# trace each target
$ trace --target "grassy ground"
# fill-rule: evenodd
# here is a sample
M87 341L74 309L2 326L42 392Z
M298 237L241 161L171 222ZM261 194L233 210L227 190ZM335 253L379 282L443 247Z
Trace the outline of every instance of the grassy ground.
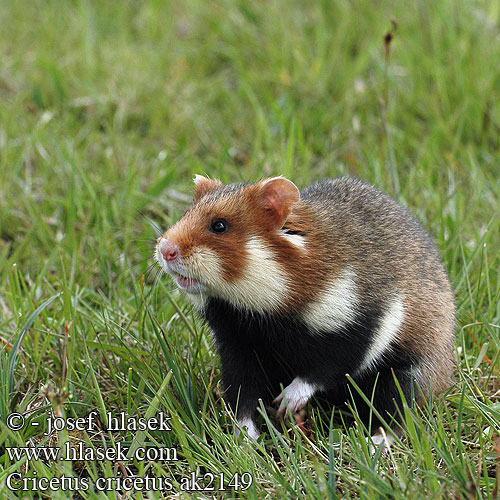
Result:
M113 477L124 471L168 477L177 492L183 475L224 472L227 482L234 473L250 472L255 480L247 492L197 492L196 497L295 498L498 498L500 439L500 308L499 304L500 194L500 8L497 0L400 2L356 0L306 2L278 0L250 2L229 0L170 2L35 2L3 0L0 11L0 343L0 497L7 499L23 496L8 489L4 479L17 470L25 477L48 476ZM237 440L229 431L230 421L220 399L218 362L207 331L166 277L155 281L148 269L155 234L147 218L166 228L189 204L194 173L203 173L230 182L284 173L301 186L325 176L355 175L386 190L412 211L435 237L457 294L457 384L423 409L406 411L409 433L385 456L369 455L362 426L343 427L311 407L304 429L263 416L264 440L258 444ZM5 446L77 443L129 443L135 435L136 442L176 448L179 460L167 462L90 461L77 463L10 460ZM145 416L162 409L171 413L173 432L60 432L46 436L30 422L44 422L50 410L69 417L85 416L93 409ZM24 413L28 422L21 431L8 430L4 419L13 411ZM80 494L88 499L142 497L89 491ZM71 498L71 492L47 492L47 498ZM383 36L391 30L394 35L387 54ZM151 492L143 498L161 498L163 494ZM41 498L27 491L22 498Z

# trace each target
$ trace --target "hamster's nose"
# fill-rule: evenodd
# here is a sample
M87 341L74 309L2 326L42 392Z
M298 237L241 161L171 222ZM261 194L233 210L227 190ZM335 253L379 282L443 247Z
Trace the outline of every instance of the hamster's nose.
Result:
M161 254L166 261L171 261L176 260L179 254L179 250L177 246L168 239L162 238L159 244L159 250Z

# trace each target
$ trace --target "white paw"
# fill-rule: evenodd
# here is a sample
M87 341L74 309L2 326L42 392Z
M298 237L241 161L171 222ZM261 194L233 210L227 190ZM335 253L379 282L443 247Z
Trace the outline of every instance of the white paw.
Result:
M251 418L243 418L237 421L238 426L235 430L236 436L239 436L242 430L246 429L248 436L252 439L256 441L260 434Z
M387 453L394 442L394 438L391 434L387 435L384 429L381 427L376 431L378 432L369 438L366 438L369 445L370 451L370 455L371 453L372 457L381 446L382 453Z
M278 415L284 414L285 410L288 408L292 414L304 407L305 405L317 390L318 388L315 384L311 384L298 377L296 377L282 392L273 402L275 404L280 403L278 411Z

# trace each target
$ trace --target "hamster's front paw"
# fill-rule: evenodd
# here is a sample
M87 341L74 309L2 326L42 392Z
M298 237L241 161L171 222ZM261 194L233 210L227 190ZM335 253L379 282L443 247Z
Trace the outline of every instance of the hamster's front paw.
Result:
M246 428L247 433L250 438L256 441L260 435L260 434L251 418L242 418L237 420L238 425L235 429L236 436L239 436L242 430Z
M282 392L272 403L276 404L280 403L277 414L279 415L283 415L286 409L289 409L292 414L303 408L317 390L317 386L315 384L311 384L298 377L296 377Z
M394 442L394 437L390 434L386 434L385 430L381 426L371 438L367 438L367 443L369 444L370 454L373 456L380 447L381 447L382 454L386 454L389 450Z

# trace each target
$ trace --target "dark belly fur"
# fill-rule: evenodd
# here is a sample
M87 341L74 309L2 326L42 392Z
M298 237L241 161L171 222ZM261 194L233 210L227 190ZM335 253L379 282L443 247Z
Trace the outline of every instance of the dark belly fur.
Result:
M384 415L395 412L393 399L401 401L392 374L394 370L405 396L409 398L411 386L411 368L416 360L406 353L398 352L397 347L371 370L358 376L356 374L369 346L380 319L381 309L377 307L360 307L360 312L354 322L338 331L328 332L313 332L298 317L266 314L252 314L240 311L225 301L210 299L204 312L204 317L213 331L221 360L223 382L226 389L225 399L237 412L239 417L252 417L260 399L267 405L297 376L324 389L319 395L337 406L351 399L347 386L346 372L350 374L370 399L378 372L378 377L374 401L375 407ZM367 421L369 411L364 406L360 397L354 396L360 417Z

